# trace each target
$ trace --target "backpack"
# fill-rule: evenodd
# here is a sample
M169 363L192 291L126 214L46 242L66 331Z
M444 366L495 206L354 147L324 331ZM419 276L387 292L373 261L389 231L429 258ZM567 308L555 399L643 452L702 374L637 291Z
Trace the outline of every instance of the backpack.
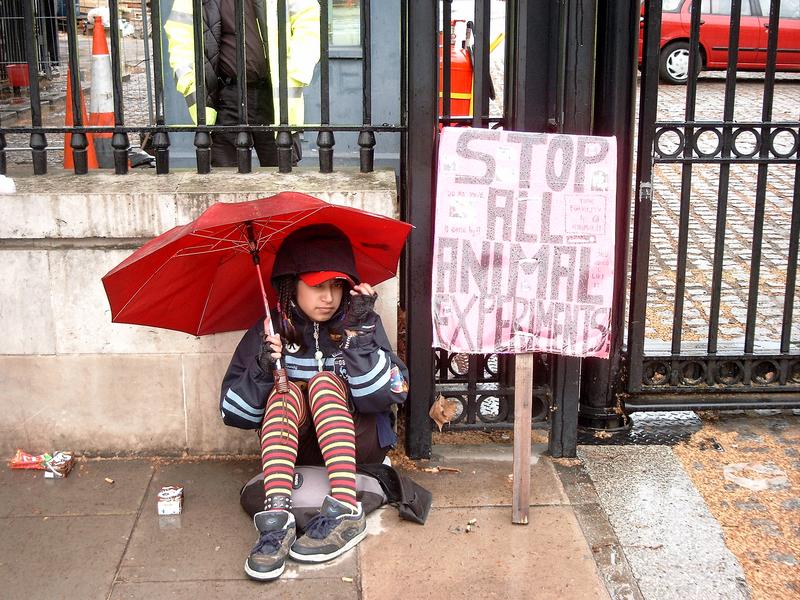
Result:
M389 503L397 506L401 518L424 524L430 509L432 498L431 493L389 466L380 464L358 466L356 476L357 501L361 502L364 513L368 514L383 505ZM330 489L326 467L321 466L297 466L295 470L292 497L292 510L299 533L304 531L308 521L316 515ZM243 508L251 517L264 509L265 494L263 483L264 476L262 472L250 479L240 490L240 502Z

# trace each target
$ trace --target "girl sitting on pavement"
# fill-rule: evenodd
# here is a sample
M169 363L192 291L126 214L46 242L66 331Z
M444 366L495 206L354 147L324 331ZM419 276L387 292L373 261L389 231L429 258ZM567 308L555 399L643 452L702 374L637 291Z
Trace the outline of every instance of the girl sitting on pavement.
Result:
M333 559L357 545L366 535L365 514L356 497L356 463L381 463L397 439L392 426L391 405L406 401L408 370L394 353L374 307L377 295L368 283L360 283L350 242L340 230L330 225L311 225L288 235L279 248L270 279L278 295L277 312L278 334L266 337L262 320L248 330L237 347L223 381L220 406L224 423L235 427L259 429L265 492L265 509L253 516L259 538L244 564L249 577L263 581L275 579L283 573L287 555L300 562L318 563ZM290 513L294 469L297 464L326 466L330 487L317 516L310 520L303 536L297 538L294 514ZM276 359L283 361L289 379L287 392L281 393L274 388Z

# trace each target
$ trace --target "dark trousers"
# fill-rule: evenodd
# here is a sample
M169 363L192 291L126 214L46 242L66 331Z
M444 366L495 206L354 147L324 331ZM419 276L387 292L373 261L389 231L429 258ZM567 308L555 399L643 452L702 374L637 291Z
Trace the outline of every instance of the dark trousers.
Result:
M248 123L252 125L267 125L273 122L274 108L271 88L268 81L261 81L247 86ZM236 141L237 133L212 132L211 165L218 167L229 167L238 166ZM239 125L238 98L238 87L236 81L220 86L217 97L217 125ZM261 167L278 166L276 138L272 132L253 132L254 147ZM301 157L301 152L298 134L293 134L293 162L295 166Z
M248 123L254 125L270 124L273 119L272 93L267 81L247 86ZM237 166L237 150L236 141L237 133L212 132L211 158L212 166L223 167ZM233 82L218 89L217 104L217 125L239 125L238 94L238 85ZM277 151L273 132L253 133L254 146L261 166L277 166Z

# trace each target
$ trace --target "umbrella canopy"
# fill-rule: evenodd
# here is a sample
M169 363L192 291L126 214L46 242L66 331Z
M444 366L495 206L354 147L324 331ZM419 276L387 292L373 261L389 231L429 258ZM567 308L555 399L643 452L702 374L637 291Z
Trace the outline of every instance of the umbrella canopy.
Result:
M402 247L411 228L409 224L354 208L337 206L301 193L284 192L273 196L248 202L214 204L192 222L172 229L148 242L103 277L102 281L110 304L113 322L146 325L200 335L246 329L264 315L265 308L262 302L261 276L269 282L275 255L283 239L295 230L314 224L333 224L348 236L353 248L357 269L362 281L373 285L394 277ZM254 263L254 251L258 253L258 267ZM270 300L275 300L269 285Z

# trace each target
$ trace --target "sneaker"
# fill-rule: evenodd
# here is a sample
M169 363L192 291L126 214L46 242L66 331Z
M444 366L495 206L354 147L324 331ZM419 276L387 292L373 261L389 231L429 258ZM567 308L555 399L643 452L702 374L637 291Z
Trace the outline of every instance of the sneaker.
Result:
M245 563L245 571L250 578L261 581L265 581L278 578L284 570L286 557L290 547L296 541L296 530L294 514L285 510L266 510L254 514L254 525L260 533L259 540L253 548Z
M305 535L298 539L291 547L289 553L292 558L300 562L318 563L327 561L339 556L357 545L366 535L366 519L361 503L358 503L358 512L354 514L351 506L337 500L330 496L326 496L318 515L312 518L307 525Z

